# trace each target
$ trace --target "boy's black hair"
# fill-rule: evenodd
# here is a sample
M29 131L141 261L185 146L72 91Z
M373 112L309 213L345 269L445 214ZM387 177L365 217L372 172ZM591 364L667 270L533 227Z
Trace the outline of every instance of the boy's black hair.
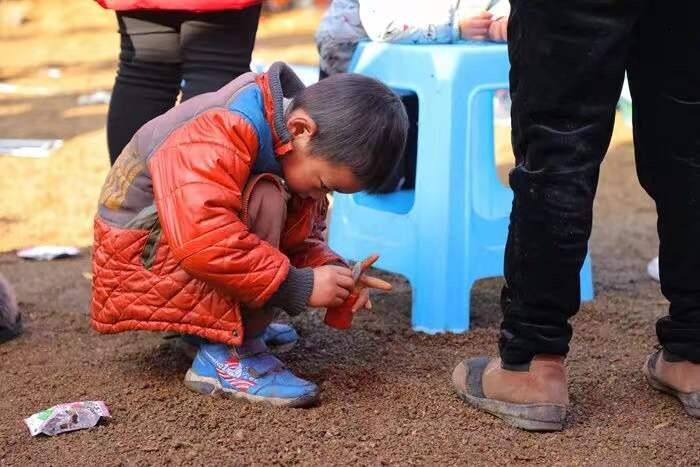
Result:
M339 73L324 79L302 90L295 95L289 111L300 108L306 111L317 125L317 131L310 141L310 152L333 163L349 166L365 190L371 192L379 190L387 178L394 174L402 158L405 147L409 121L403 104L399 96L376 79L353 73Z

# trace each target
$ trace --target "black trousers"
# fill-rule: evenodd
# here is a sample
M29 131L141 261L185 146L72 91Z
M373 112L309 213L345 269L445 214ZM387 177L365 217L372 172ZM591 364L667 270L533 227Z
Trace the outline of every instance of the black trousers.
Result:
M134 134L142 125L168 110L175 104L178 94L182 92L181 100L203 93L217 90L238 76L250 70L251 55L255 40L260 12L260 5L246 9L201 13L166 11L139 11L117 12L121 42L121 50L118 69L107 118L107 135L110 157L112 164Z
M633 101L634 142L639 181L657 205L662 293L670 302L669 315L656 322L659 342L671 353L700 364L700 61L700 30L696 23L700 7L694 0L674 2L672 12L663 0L513 0L508 34L511 75L513 139L516 165L509 178L515 195L505 258L506 285L502 295L503 318L499 347L503 361L510 364L526 363L537 353L566 355L572 331L568 321L579 309L579 272L586 254L600 164L610 142L616 103L627 70Z

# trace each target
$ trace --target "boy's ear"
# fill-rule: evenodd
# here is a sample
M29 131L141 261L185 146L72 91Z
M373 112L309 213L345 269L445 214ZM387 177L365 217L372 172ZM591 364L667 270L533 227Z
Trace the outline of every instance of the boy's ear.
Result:
M313 136L317 131L317 126L314 120L304 111L300 109L296 109L289 117L287 121L287 129L294 137L306 134L307 138Z

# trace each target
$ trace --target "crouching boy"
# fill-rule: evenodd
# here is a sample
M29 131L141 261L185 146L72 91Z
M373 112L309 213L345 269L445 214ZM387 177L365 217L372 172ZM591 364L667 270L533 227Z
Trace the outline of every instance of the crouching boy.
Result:
M297 336L292 328L271 322L277 308L295 316L308 307L338 306L349 296L354 284L351 271L323 240L329 191L348 193L377 189L397 166L404 148L408 122L400 98L377 80L353 74L338 75L306 88L285 64L275 63L266 74L245 74L216 92L194 97L144 125L120 154L103 187L94 226L92 326L102 334L133 330L172 331L200 338L199 350L185 378L186 387L205 394L219 393L282 406L305 406L317 401L318 386L293 375L268 349L268 345L292 346ZM369 304L365 293L355 307Z

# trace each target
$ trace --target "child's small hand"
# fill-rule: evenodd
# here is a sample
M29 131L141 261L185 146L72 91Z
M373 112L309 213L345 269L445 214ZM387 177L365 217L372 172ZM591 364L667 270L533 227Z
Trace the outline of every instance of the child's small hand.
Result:
M312 292L309 298L308 304L313 307L322 307L337 306L341 305L350 294L354 287L354 282L351 270L346 267L331 265L318 267L313 269L314 281Z
M358 311L363 307L368 310L372 310L372 304L370 300L370 289L376 289L388 291L392 289L391 284L378 278L377 278L363 274L360 277L357 284L357 290L359 290L359 296L352 308L353 313Z
M361 309L364 308L368 310L372 310L372 302L371 304L369 289L362 289L359 294L358 298L353 305L352 312L355 313Z
M489 31L492 24L492 13L483 10L474 16L472 12L466 15L459 20L459 25L460 35L463 39L480 40L485 40L489 35Z
M488 32L488 36L491 41L502 42L507 42L507 28L508 20L505 16L492 22L489 28Z

